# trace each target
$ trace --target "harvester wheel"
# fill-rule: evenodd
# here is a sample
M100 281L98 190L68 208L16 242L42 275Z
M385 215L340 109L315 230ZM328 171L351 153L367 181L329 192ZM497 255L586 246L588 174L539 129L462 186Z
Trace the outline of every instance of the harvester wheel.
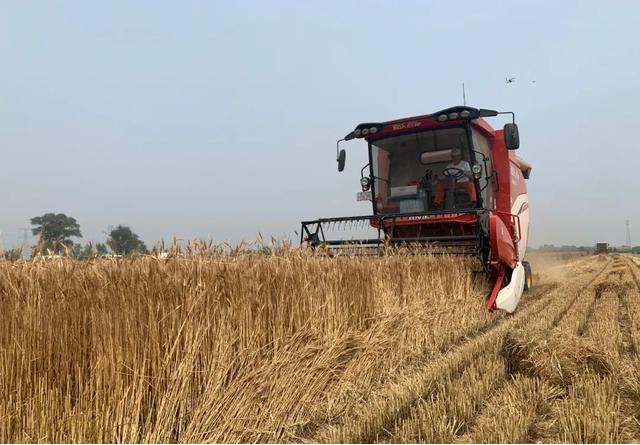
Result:
M532 287L533 283L533 278L530 264L527 262L523 262L523 264L525 271L525 280L524 291L527 291Z

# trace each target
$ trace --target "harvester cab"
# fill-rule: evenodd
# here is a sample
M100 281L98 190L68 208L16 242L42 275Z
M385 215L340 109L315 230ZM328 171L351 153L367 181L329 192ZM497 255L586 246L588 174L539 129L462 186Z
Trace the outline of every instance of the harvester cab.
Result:
M519 148L519 135L514 113L458 106L432 114L379 123L363 123L337 142L338 171L343 171L346 161L346 151L340 148L340 142L363 138L367 143L369 161L361 170L359 201L371 201L373 214L303 221L300 242L314 248L322 245L336 254L357 252L377 253L391 245L406 244L422 247L433 253L472 255L478 258L493 284L486 303L488 310L500 309L510 312L514 311L523 292L532 285L531 267L524 259L528 241L528 199L525 179L529 178L532 165L515 155L515 150ZM337 228L368 230L368 236L335 239L326 235ZM499 130L493 129L484 118L510 113L512 121Z

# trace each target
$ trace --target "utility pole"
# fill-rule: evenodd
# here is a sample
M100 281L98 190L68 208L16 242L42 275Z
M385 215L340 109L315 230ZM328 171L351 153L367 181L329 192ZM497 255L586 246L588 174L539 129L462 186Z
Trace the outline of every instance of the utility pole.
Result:
M631 247L630 227L630 225L629 220L626 220L626 245L630 247Z
M30 256L29 248L28 243L28 233L29 229L27 228L21 228L22 231L23 229L23 234L22 253L23 259L27 260Z

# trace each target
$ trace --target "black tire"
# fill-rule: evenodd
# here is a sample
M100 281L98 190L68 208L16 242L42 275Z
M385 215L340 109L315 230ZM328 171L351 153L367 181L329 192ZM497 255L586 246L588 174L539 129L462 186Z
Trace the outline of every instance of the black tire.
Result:
M533 277L530 264L527 262L523 262L523 266L525 270L525 280L524 291L528 291L533 285Z

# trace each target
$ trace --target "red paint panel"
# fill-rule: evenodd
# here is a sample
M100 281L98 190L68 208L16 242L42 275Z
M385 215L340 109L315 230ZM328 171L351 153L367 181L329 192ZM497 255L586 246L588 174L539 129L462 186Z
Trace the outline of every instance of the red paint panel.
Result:
M517 261L517 255L510 231L503 221L498 215L492 214L489 219L490 237L491 246L493 259L502 262L512 269L515 268Z
M493 158L493 166L497 181L496 204L496 210L507 213L511 213L511 177L509 153L504 144L504 137L503 130L497 130L494 137L491 141L491 146Z

